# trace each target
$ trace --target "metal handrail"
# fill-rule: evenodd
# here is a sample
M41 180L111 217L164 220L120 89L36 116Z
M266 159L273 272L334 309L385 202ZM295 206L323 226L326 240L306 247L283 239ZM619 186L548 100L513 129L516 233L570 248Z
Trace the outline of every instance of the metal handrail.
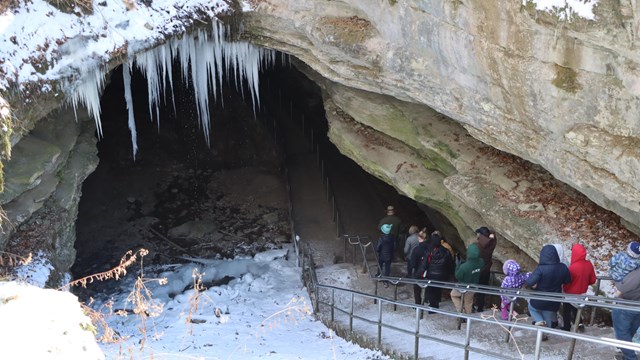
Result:
M489 351L476 347L470 346L470 331L472 322L482 322L497 325L504 329L517 329L528 330L536 332L535 359L540 359L540 353L542 334L553 334L566 338L639 351L640 345L611 338L597 337L544 327L536 326L518 322L510 322L491 317L478 317L473 315L449 311L422 305L410 304L376 295L367 294L357 291L324 284L315 284L315 288L331 290L331 303L319 300L319 304L330 306L331 322L335 323L334 312L338 311L349 316L349 331L353 332L353 320L356 319L377 326L377 346L381 347L382 330L386 328L415 337L414 358L418 360L418 339L427 339L464 349L466 360L470 352L474 352L505 359L512 359L502 354ZM465 343L461 344L426 334L420 334L419 327L420 311L428 311L459 319L466 319ZM416 330L411 330L400 328L394 325L384 323L382 313L383 304L387 304L411 309L416 311ZM371 300L378 304L378 317L375 321L355 314L353 302L356 296ZM337 307L335 301L335 291L345 292L350 295L351 303L348 310Z
M589 306L601 308L640 311L640 302L616 298L612 298L596 295L581 295L550 292L534 291L522 289L504 289L500 287L476 284L468 284L401 277L375 277L371 276L371 271L368 271L372 280L377 282L384 281L388 282L396 286L400 284L407 285L417 285L423 288L430 286L454 290L479 292L487 295L508 296L514 300L520 298L528 300L535 299L556 302L563 302L575 304L579 307ZM364 244L360 241L359 245L368 270L370 269L367 259L366 252L371 242ZM351 235L351 239L356 238Z
M571 340L568 351L568 359L572 359L576 340L584 341L638 351L640 345L610 338L596 337L575 332L576 324L572 332L537 326L511 321L505 321L494 317L484 318L469 314L448 311L420 304L413 304L384 297L377 294L377 285L379 281L388 281L396 286L402 283L426 287L431 286L466 291L483 292L493 295L511 295L514 302L516 298L536 299L562 302L577 303L580 311L585 306L589 306L640 311L639 302L597 296L571 295L512 289L503 289L495 287L393 277L371 277L376 283L376 293L372 295L348 289L318 283L311 251L303 241L301 255L310 259L304 261L303 272L310 274L303 277L311 295L315 311L320 313L320 305L329 306L329 325L336 325L335 312L349 315L348 328L352 334L354 319L377 326L377 345L380 349L383 329L403 333L414 337L414 358L418 359L420 339L432 340L437 342L464 349L466 360L471 352L484 354L500 358L509 358L502 354L492 352L470 345L471 323L480 322L491 323L508 330L507 335L510 339L512 329L524 329L536 332L535 359L541 358L542 334L554 334ZM423 311L434 312L458 319L466 319L465 338L464 344L420 333L419 322ZM383 304L393 305L393 309L402 308L409 308L416 311L415 328L411 330L399 328L383 321ZM372 320L355 314L354 297L363 297L377 303L378 313L377 320ZM345 292L351 300L349 308L344 310L336 305L335 291ZM372 242L368 241L359 245L367 271L371 274L367 258L367 252ZM321 289L331 291L330 302L322 301L320 294Z

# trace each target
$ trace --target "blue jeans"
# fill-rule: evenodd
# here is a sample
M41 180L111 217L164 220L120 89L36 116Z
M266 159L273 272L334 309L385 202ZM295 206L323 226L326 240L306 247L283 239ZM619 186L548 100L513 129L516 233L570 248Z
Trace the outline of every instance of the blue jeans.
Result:
M553 322L557 321L557 311L541 310L537 309L529 303L528 307L534 322L545 321L547 327L551 328L553 323Z
M615 333L616 339L631 342L633 336L640 325L640 312L630 311L626 310L612 309L612 316L613 326ZM625 360L638 360L635 351L627 349L621 349Z

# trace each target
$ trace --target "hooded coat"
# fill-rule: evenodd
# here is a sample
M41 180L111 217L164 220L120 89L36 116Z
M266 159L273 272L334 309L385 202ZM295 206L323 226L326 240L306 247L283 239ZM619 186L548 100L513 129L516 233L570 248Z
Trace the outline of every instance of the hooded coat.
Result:
M457 266L455 272L455 276L458 281L462 283L473 284L478 284L481 270L484 266L484 262L482 258L480 258L480 250L475 242L467 247L467 260Z
M588 286L596 282L596 277L594 268L592 263L586 259L586 249L581 244L574 244L572 248L571 263L569 267L569 271L571 276L571 282L563 286L564 292L568 294L582 294L586 293Z
M501 284L501 288L510 289L516 289L521 288L524 283L531 273L522 273L520 265L516 261L512 260L507 260L503 267L503 272L507 275L504 279ZM508 298L504 296L501 296L503 303L508 304L509 302Z
M488 236L478 232L477 243L480 253L480 257L484 260L484 265L482 271L483 274L489 274L492 264L492 256L494 251L496 247L497 241L494 233Z
M640 258L634 258L629 255L626 251L615 254L609 261L609 272L614 281L622 281L625 277L628 274L636 269L640 268Z
M557 251L553 245L546 245L541 249L539 265L525 282L527 286L531 287L535 286L535 291L562 293L562 284L567 284L571 282L571 276L566 265L561 263ZM548 301L532 299L530 302L532 306L539 310L558 311L561 302Z

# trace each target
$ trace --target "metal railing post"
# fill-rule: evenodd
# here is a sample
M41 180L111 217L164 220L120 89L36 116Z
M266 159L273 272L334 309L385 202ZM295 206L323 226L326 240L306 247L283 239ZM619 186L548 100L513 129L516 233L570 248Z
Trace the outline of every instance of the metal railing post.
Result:
M512 320L512 316L514 308L514 304L516 300L517 299L511 299L511 300L509 308L508 321L511 322ZM512 327L509 327L507 332L505 342L509 343L511 336L511 331Z
M418 360L419 356L419 348L420 320L420 310L417 306L416 309L415 323L416 325L415 329L415 333L414 338L415 336L414 343L414 360Z
M381 347L382 321L382 301L378 301L378 322L377 345L379 349Z
M589 325L592 327L595 321L596 313L597 308L592 306L590 316L590 321ZM598 296L599 292L600 292L601 280L600 278L597 278L594 291L596 296Z
M464 354L464 360L468 360L469 356L470 337L471 331L471 321L473 321L469 318L467 319L465 335Z
M343 235L344 251L344 261L346 264L347 248L347 244L349 241L348 237L345 235Z
M582 314L583 307L578 307L576 317L573 325L571 328L571 332L577 332L577 329L579 325ZM572 338L570 342L569 351L568 350L567 360L572 360L575 348L576 340L575 338ZM563 306L568 304L569 303L565 303Z
M349 320L349 331L352 332L353 332L353 326L354 308L354 293L351 293L351 306Z
M394 302L397 301L398 299L398 288L397 284L398 283L394 284L394 295L393 299L394 301L393 307L393 311L397 311L397 304Z
M536 333L536 340L534 358L535 360L539 360L540 359L541 349L542 338L543 334L541 330L539 328Z
M335 298L335 289L332 288L331 295L331 303L330 320L332 324L334 321L334 316Z

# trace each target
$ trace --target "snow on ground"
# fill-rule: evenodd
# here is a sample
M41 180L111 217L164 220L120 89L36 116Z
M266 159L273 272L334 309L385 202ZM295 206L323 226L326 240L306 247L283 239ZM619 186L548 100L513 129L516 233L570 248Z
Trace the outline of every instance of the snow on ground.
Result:
M50 289L44 289L24 283L12 282L0 282L0 335L1 353L3 359L37 359L41 360L52 359L86 360L103 359L104 355L96 342L92 330L91 320L82 311L76 297L67 292Z
M203 260L199 263L175 264L144 268L145 288L152 293L153 306L145 308L148 314L160 309L158 316L149 316L143 325L143 317L133 313L132 292L137 272L132 267L126 277L112 284L124 291L113 296L113 310L128 312L127 316L105 315L108 325L124 338L123 342L99 344L106 359L251 359L260 358L285 359L389 359L380 352L364 349L337 336L312 315L311 303L301 280L300 270L293 261L286 259L287 250L271 250L251 258L239 258L232 260ZM82 313L76 298L68 292L42 289L14 282L0 283L0 318L3 324L15 324L15 326L3 326L0 335L3 345L3 358L55 359L101 359L102 355L89 330L89 320ZM201 276L201 281L209 287L198 292L193 289L195 269ZM104 310L105 299L97 299L94 308ZM167 285L161 285L155 279L167 278Z

